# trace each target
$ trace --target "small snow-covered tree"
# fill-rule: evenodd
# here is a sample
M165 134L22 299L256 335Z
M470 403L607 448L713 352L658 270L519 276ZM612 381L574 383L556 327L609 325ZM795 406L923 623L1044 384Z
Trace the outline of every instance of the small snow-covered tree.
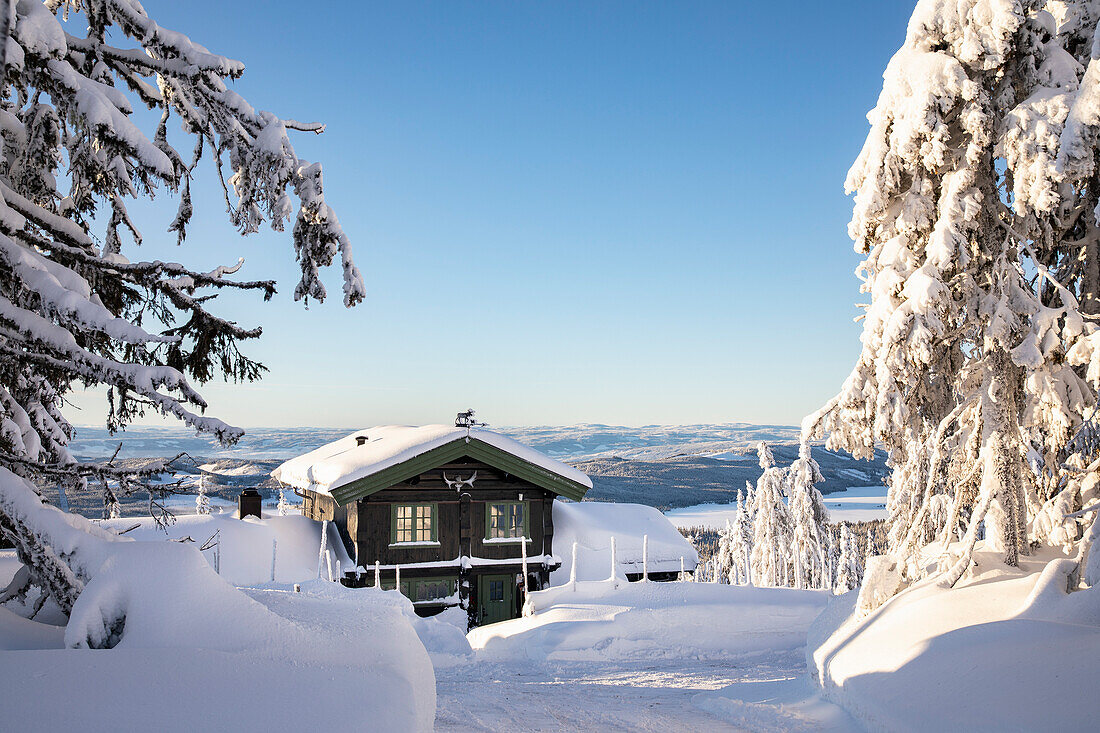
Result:
M858 587L862 576L862 564L858 546L847 524L841 526L839 546L840 550L834 590L836 594L843 594Z
M106 520L115 519L121 517L121 506L114 492L109 486L104 486L102 491L104 506L102 518Z
M211 507L209 497L206 492L204 475L200 474L199 478L198 491L196 497L196 514L201 515L209 515L211 512Z
M758 444L758 459L763 472L757 483L753 505L753 535L751 555L752 575L752 584L758 586L787 586L790 576L790 562L791 524L788 510L783 500L784 471L776 466L771 450L763 441Z
M736 584L736 569L733 551L733 540L736 529L727 518L724 528L718 530L718 537L714 560L718 582L725 584Z
M1012 565L1057 523L1029 521L1067 485L1063 467L1074 436L1094 410L1100 379L1100 238L1097 133L1100 128L1100 60L1095 41L1100 10L1096 3L1034 0L921 0L915 8L904 44L888 65L867 140L846 181L856 200L849 232L865 259L859 270L868 295L860 358L837 396L803 424L803 437L828 435L828 447L870 458L877 443L887 449L892 470L887 504L890 525L887 550L910 581L926 573L919 549L935 539L943 544L943 584L954 585L969 566L979 534ZM1081 507L1076 494L1066 502L1069 508Z
M145 479L164 470L163 463L135 471L78 463L67 447L74 430L61 412L65 395L78 386L105 386L108 397L107 426L115 430L147 410L173 417L230 445L244 432L206 414L207 403L193 385L219 376L244 381L258 379L265 367L239 352L240 342L260 337L261 328L246 328L212 311L216 293L226 290L259 291L266 300L275 292L274 282L235 280L243 262L202 268L133 256L142 237L127 209L127 201L151 198L157 189L178 195L178 211L166 228L182 244L193 213L190 186L200 160L207 158L223 189L230 221L245 235L266 223L279 231L293 218L292 242L301 273L294 299L325 299L318 271L339 256L343 265L344 305L352 306L364 296L362 277L352 261L350 244L325 198L321 166L298 158L287 134L295 130L321 133L323 125L304 124L255 109L225 83L240 76L245 67L155 23L136 0L23 0L0 3L0 243L0 532L13 543L34 581L68 613L86 578L80 543L70 541L74 525L105 542L111 538L86 524L62 522L42 505L35 484L81 485L93 478L120 494L153 489ZM155 123L144 131L136 106L153 111Z
M824 479L816 461L812 458L809 445L804 443L800 446L799 457L789 468L789 510L791 517L791 560L793 568L793 586L797 588L823 588L828 582L825 565L827 511L820 493L814 485Z
M277 509L279 516L287 516L290 511L290 504L286 501L284 489L280 488Z
M730 584L746 585L752 583L752 546L754 531L751 504L753 500L751 486L747 496L739 490L737 499L738 507L734 521L728 528L728 532L726 537L729 568L728 569L728 580Z

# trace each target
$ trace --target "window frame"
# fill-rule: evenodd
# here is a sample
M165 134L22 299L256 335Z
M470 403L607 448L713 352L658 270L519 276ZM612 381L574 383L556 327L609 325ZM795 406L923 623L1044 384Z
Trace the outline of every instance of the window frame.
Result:
M392 503L390 509L390 547L423 547L438 546L438 503L432 502L412 502L408 503ZM417 509L430 508L429 540L410 540L398 541L398 509L408 507L413 509L413 525L411 531L415 537L417 530Z
M443 576L439 577L431 577L402 579L400 592L414 604L437 605L445 603L447 598L454 596L458 591L458 578L454 576ZM417 600L417 590L420 585L432 583L448 583L449 592L443 596L429 599Z
M492 544L518 543L525 539L528 543L532 541L530 534L530 502L525 500L507 500L503 501L485 501L485 529L483 541ZM523 517L521 535L515 536L492 537L492 510L494 506L508 506L512 507L519 506L523 507Z

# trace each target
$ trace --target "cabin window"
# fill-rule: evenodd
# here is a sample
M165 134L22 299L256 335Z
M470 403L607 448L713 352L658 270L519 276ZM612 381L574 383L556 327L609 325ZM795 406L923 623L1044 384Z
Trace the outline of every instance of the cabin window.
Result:
M527 507L525 502L502 502L487 504L486 523L486 539L492 540L513 539L529 537Z
M458 584L454 578L425 578L405 580L401 583L401 592L415 603L425 603L436 602L454 596Z
M432 504L407 504L405 505L393 505L391 521L391 544L428 543L436 543L436 506Z

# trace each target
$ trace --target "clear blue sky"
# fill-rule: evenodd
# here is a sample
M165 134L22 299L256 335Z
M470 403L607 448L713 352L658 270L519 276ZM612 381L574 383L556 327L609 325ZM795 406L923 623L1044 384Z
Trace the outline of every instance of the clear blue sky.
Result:
M298 274L288 234L266 232L243 239L228 225L210 165L200 168L195 223L182 251L164 231L175 205L167 201L134 211L147 239L137 257L170 257L204 269L245 256L245 278L277 278L280 292L270 304L254 296L222 298L221 312L266 332L246 349L272 370L258 385L206 385L212 413L241 426L346 426L447 421L468 405L493 424L758 422L793 424L834 394L858 355L856 256L845 231L852 203L843 193L843 177L862 144L886 63L903 39L912 3L876 0L840 3L640 2L239 3L145 1L155 20L247 65L235 88L260 109L329 125L322 137L298 133L293 141L301 158L323 161L327 194L351 239L368 288L367 301L350 311L342 308L338 268L325 273L331 299L306 310L291 298ZM79 425L103 422L103 395L81 395L68 414Z

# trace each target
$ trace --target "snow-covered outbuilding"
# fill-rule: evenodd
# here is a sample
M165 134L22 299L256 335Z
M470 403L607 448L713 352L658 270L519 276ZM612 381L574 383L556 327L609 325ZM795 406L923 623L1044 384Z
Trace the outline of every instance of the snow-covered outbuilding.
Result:
M560 496L579 502L592 485L586 474L499 433L474 426L422 426L385 426L363 429L281 464L271 475L283 484L294 487L303 498L303 514L317 520L329 520L336 526L358 569L345 569L345 585L372 585L376 567L383 587L393 588L397 582L424 616L458 604L467 609L472 626L518 617L523 599L523 563L527 566L526 586L533 591L546 587L562 560L554 554L554 499Z
M556 553L562 560L562 566L552 574L551 583L557 585L567 582L572 571L580 581L601 580L610 576L611 540L616 542L615 555L616 573L630 581L639 581L645 576L651 581L669 581L677 579L681 572L693 573L698 563L698 554L695 548L665 516L654 507L629 503L586 502L580 503L555 503L554 510Z

